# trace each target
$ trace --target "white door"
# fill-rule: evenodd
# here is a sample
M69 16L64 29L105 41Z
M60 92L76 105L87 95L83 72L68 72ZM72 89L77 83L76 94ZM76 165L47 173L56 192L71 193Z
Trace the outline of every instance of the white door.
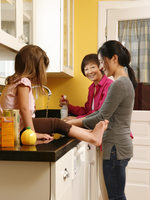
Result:
M127 179L126 194L128 200L149 200L150 198L150 123L143 113L139 111L138 112L134 111L135 113L133 114L131 127L134 137L133 141L134 149L134 156L129 163L127 170ZM99 2L99 11L101 11L101 15L99 12L99 46L106 40L114 39L118 40L118 22L120 21L129 20L150 18L150 3L144 1L138 2L140 1L134 2L122 2L118 3L113 1L113 6L111 7L110 3L105 2L103 5ZM131 6L133 8L128 8ZM115 8L116 5L116 10Z

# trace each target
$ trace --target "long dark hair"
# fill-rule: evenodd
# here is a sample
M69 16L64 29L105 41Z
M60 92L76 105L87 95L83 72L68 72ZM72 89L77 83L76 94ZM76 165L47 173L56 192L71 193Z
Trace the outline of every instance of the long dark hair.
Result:
M132 83L134 88L136 88L137 84L137 83L134 71L133 70L130 65L131 60L131 56L129 52L126 47L125 47L118 41L114 40L110 40L106 42L98 49L98 54L100 54L102 58L104 58L106 57L110 59L115 55L119 56L118 57L118 61L121 66L127 67L128 71L128 74L130 79Z
M16 55L15 60L15 73L11 76L7 77L6 82L6 84L10 84L14 83L18 81L22 78L24 77L29 78L32 84L34 84L39 85L42 89L42 85L47 82L46 74L46 70L49 64L49 59L46 54L39 46L33 45L27 45L21 49Z

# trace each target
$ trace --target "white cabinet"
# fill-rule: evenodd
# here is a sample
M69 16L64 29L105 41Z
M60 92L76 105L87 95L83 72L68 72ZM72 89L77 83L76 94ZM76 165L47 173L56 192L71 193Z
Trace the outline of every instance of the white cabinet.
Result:
M21 49L24 46L29 43L32 43L32 26L33 28L32 21L32 0L28 1L24 0L0 0L0 84L4 85L5 83L5 78L8 76L12 75L14 72L14 61L17 51Z
M130 161L127 167L126 174L127 172L127 174L126 195L128 200L132 200L134 199L139 200L143 199L144 200L149 200L150 194L150 111L138 110L134 110L132 115L131 128L134 137L133 142L133 153L134 151L133 157Z
M79 144L67 153L55 163L51 163L51 184L51 195L51 199L54 200L77 200L75 199L82 200L95 200L99 199L100 188L99 185L99 177L98 179L99 173L98 163L99 159L96 157L98 156L96 147L85 142L80 142Z
M51 200L91 200L87 198L87 182L86 157L86 151L87 143L81 142L79 144L68 152L56 162L55 163L51 163Z
M49 67L47 71L48 72L48 76L57 76L61 77L73 76L73 20L73 11L74 7L73 0L33 0L33 43L37 45L38 45L45 50L47 54L50 59L50 63Z
M37 162L9 161L0 161L0 175L1 179L0 184L0 199L5 200L50 200L50 178L51 174L50 173L50 163L48 162Z
M4 47L6 46L0 45L0 85L5 85L5 78L8 76L13 74L14 72L14 61L16 54L17 53L13 51L8 48Z
M65 154L59 159L55 162L42 162L4 161L0 161L0 175L1 179L0 184L0 189L1 199L23 200L27 199L30 200L34 199L41 200L41 199L48 200L97 200L97 186L98 188L97 179L98 181L97 171L95 147L91 145L90 149L88 144L84 142L80 142L77 146L73 148Z
M51 163L51 199L56 200L67 200L72 199L72 182L73 164L73 150L71 150L67 153L61 158L56 162L55 163Z
M0 3L0 44L1 44L12 49L16 51L20 50L25 44L31 42L32 38L32 0L27 2L28 1L22 0L1 0Z

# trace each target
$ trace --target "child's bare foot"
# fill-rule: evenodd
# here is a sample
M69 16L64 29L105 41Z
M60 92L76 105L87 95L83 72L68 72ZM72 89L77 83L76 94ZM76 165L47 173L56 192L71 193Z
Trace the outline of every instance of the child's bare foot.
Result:
M107 128L109 121L107 120L103 120L105 121L101 121L98 123L96 125L92 132L92 133L95 137L94 141L93 142L94 145L96 146L100 146L102 142L102 139L104 132Z

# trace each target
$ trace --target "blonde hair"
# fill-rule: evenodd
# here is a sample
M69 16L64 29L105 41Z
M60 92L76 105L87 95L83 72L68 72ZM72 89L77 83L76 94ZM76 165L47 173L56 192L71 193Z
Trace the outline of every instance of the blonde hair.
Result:
M40 47L33 45L27 45L21 49L17 54L15 58L15 73L11 76L7 77L6 82L6 84L10 84L14 83L18 81L22 78L25 77L29 79L30 79L31 83L34 84L38 85L41 89L42 87L42 85L47 82L46 74L46 70L48 67L49 63L49 59L46 54Z

